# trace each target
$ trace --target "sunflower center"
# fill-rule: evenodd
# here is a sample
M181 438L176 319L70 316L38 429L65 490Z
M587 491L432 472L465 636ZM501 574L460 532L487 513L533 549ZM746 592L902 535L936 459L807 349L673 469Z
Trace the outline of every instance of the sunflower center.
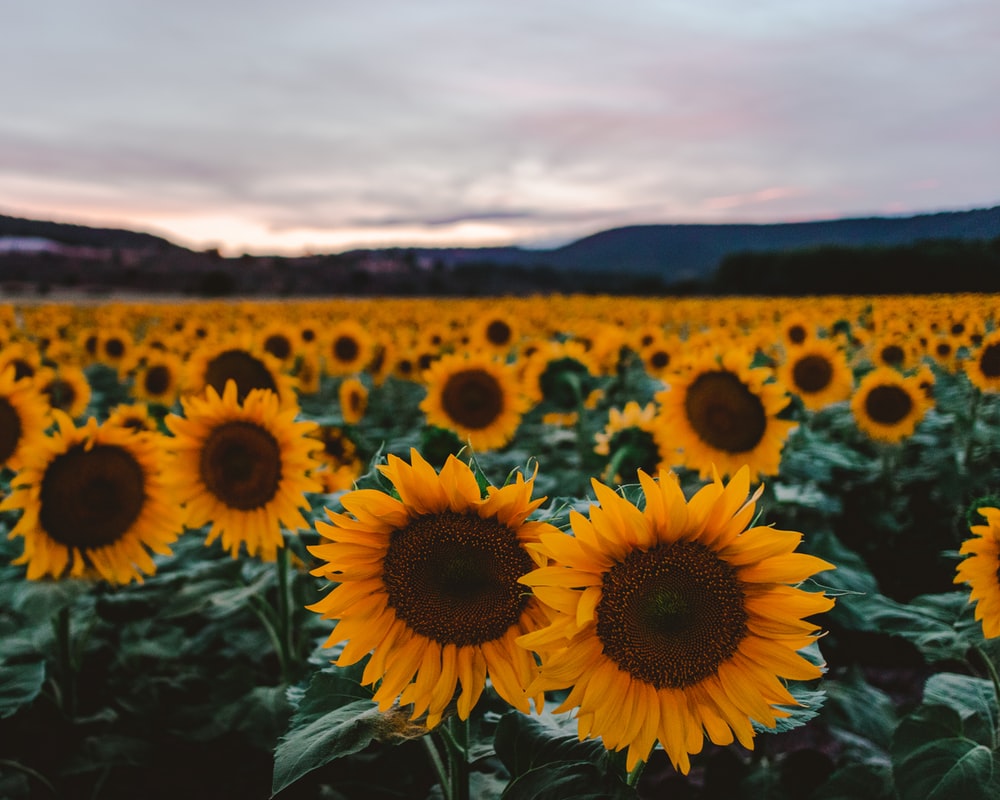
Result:
M238 420L225 423L212 430L203 446L199 466L201 477L207 489L230 508L246 511L265 506L277 493L281 478L282 458L279 444L270 432L253 423Z
M716 672L720 665L735 653L747 632L747 620L742 585L731 566L703 544L696 542L679 542L645 551L633 551L605 574L601 598L596 609L597 623L596 631L607 656L632 676L657 688L681 689L695 684Z
M76 390L70 382L57 378L55 378L46 385L43 392L48 396L51 407L67 411L71 408L76 398Z
M0 397L0 464L5 463L14 453L21 438L23 430L20 415L7 398Z
M291 353L291 343L287 337L281 334L273 334L267 337L263 345L265 350L281 360L287 359Z
M517 580L533 568L533 562L518 542L515 531L493 518L482 518L477 515L447 511L415 517L403 528L394 532L383 561L383 580L390 604L398 617L415 632L441 644L477 645L500 638L515 624L527 605L528 597Z
M111 338L105 342L104 349L106 355L114 359L121 358L125 352L125 346L123 340L116 338Z
M35 373L35 369L28 361L18 358L14 358L11 363L14 365L15 371L14 377L16 381L25 378L33 377Z
M609 449L613 457L618 459L617 473L628 481L637 480L637 471L641 469L648 474L655 474L661 461L660 452L652 433L646 430L632 426L615 433L609 441Z
M145 372L144 379L144 385L147 392L152 395L157 396L164 394L169 389L171 382L171 373L168 367L161 365L154 365Z
M512 335L512 330L508 324L502 320L492 320L486 329L486 337L489 342L496 346L503 346L510 342Z
M791 342L795 344L802 344L808 336L806 330L801 324L795 324L790 326L787 332L788 337Z
M489 427L502 413L504 405L504 391L496 377L483 369L472 368L458 371L448 377L442 392L441 402L444 412L459 425L468 429L477 430Z
M546 367L539 379L539 385L545 398L561 409L572 410L578 407L584 396L589 377L589 373L585 365L570 357L564 357L551 362Z
M874 386L865 399L865 410L868 417L877 423L890 426L896 424L905 419L912 409L914 403L908 392L899 386L891 385Z
M893 366L897 366L903 363L905 356L904 350L898 345L894 344L890 344L881 349L881 359L886 365Z
M134 456L123 447L99 444L88 449L81 443L54 458L47 468L41 481L39 519L43 528L52 539L66 546L84 549L101 547L112 544L124 536L140 515L146 498L144 471Z
M753 450L761 440L766 429L767 417L761 400L735 375L727 371L715 371L700 374L689 387L685 399L685 413L695 433L711 447L732 453L739 453Z
M991 344L982 349L979 361L980 369L983 375L988 378L995 378L1000 377L1000 344Z
M670 354L662 350L657 350L649 357L649 362L653 367L655 369L664 369L670 364Z
M824 390L830 383L833 376L832 366L826 358L817 354L812 354L799 359L793 366L792 375L795 386L801 391L807 393L815 393Z
M243 349L234 349L222 352L210 360L205 371L205 383L222 395L228 380L234 380L237 386L237 398L241 403L253 389L266 389L277 392L274 376L263 362Z
M360 351L360 347L358 343L353 337L346 335L341 335L333 342L332 351L336 359L341 362L349 363L354 361L358 356Z

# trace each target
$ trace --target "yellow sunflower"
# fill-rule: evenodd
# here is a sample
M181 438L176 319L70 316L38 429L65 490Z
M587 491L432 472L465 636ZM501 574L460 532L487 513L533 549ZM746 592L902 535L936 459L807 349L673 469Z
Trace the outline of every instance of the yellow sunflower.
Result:
M203 395L182 399L183 415L169 414L164 421L172 433L171 448L176 456L167 474L177 501L185 505L188 526L195 528L211 523L206 546L221 537L222 546L236 559L242 544L251 556L259 555L263 561L275 561L278 548L283 546L282 528L297 529L309 527L298 509L310 506L303 493L320 491L323 487L309 474L318 464L311 454L320 446L309 434L317 428L312 421L295 422L298 407L282 407L276 394L267 390L252 390L241 404L234 381L228 381L221 396L210 386Z
M601 737L607 749L627 749L627 769L632 770L660 741L677 770L689 771L689 754L700 752L705 733L715 745L728 745L735 738L745 747L753 749L754 722L769 728L789 713L779 707L799 705L783 682L818 678L823 670L798 652L816 640L818 627L805 618L831 609L834 601L821 593L806 592L795 585L832 565L814 556L793 552L802 538L801 533L759 526L749 527L761 489L748 499L750 469L740 469L727 486L717 477L686 502L675 476L662 470L656 482L646 473L638 474L646 500L642 511L603 484L592 481L600 507L591 506L589 518L571 511L572 535L559 531L544 534L533 550L553 561L520 579L554 614L550 625L520 638L518 643L539 653L542 672L528 692L571 689L556 712L577 709L579 737Z
M0 510L20 509L24 512L9 536L24 538L24 552L14 563L27 565L27 578L59 577L98 577L112 584L125 584L156 572L150 552L169 556L170 546L182 529L181 513L167 489L159 465L164 457L153 439L135 437L120 428L99 424L92 416L84 427L77 428L66 414L54 410L58 430L26 456L24 465L12 484L13 492L0 505Z
M642 407L635 401L628 401L622 409L610 408L608 423L604 429L595 434L595 453L609 458L604 480L620 484L624 482L635 483L639 469L651 474L658 471L667 454L672 454L672 449L663 437L663 426L658 424L655 405L651 402Z
M1000 637L1000 509L993 507L978 508L978 513L985 518L986 524L969 526L974 538L967 539L960 548L960 553L966 556L958 565L954 582L968 584L971 588L969 602L976 602L975 619L981 622L984 636L988 638Z
M262 350L247 336L206 342L195 349L186 364L187 374L184 381L187 393L202 394L207 387L212 387L218 395L222 393L229 380L236 382L238 400L242 401L253 389L264 389L276 392L283 406L293 407L297 405L294 379L282 370L281 362L268 353Z
M160 429L156 419L151 415L147 403L138 402L120 404L111 409L105 421L106 425L125 429L133 433L144 434L160 434Z
M457 699L457 716L467 720L489 679L499 695L519 711L530 712L529 699L540 710L543 692L527 693L524 688L538 675L533 655L516 645L516 638L538 628L545 620L539 603L517 580L545 561L528 548L554 527L527 518L545 499L531 499L533 480L518 473L515 481L500 488L490 486L484 498L473 471L463 462L451 455L439 473L413 449L410 464L391 454L380 470L394 486L399 499L377 490L356 490L341 497L346 514L327 512L332 523L317 522L318 531L327 541L308 549L325 563L312 573L340 584L310 609L337 621L326 646L346 642L336 664L352 665L371 653L361 680L366 685L380 684L373 698L384 712L397 701L412 706L411 719L425 716L428 729L437 726L461 686Z
M750 367L750 355L737 349L731 349L719 356L709 351L696 358L687 370L672 377L667 388L655 395L665 427L665 437L680 450L681 463L707 478L716 467L724 476L733 475L742 465L748 465L754 481L760 475L776 475L779 469L781 453L789 432L796 423L776 417L788 404L790 399L783 385L774 379L773 371L766 367Z
M338 396L342 417L345 424L358 424L363 418L367 408L368 396L368 389L359 378L345 378L338 388Z
M804 345L788 349L782 362L777 369L778 378L801 399L806 408L816 411L849 398L854 387L853 374L844 351L829 339L813 337Z
M323 351L325 368L327 375L344 375L362 372L374 355L374 340L358 320L348 318L338 322L327 332Z
M916 376L906 376L891 368L881 367L872 370L860 380L851 400L851 408L857 427L873 440L889 443L897 443L910 436L933 404L922 389Z
M970 382L984 392L993 393L1000 392L1000 329L985 336L979 346L965 363L965 371Z
M57 369L41 367L32 380L41 393L47 398L51 407L60 409L74 419L82 418L88 407L92 392L90 384L83 369L71 364L62 364Z
M475 450L484 451L502 448L512 439L528 406L528 401L523 395L515 366L501 362L486 354L464 353L446 355L431 365L423 376L428 391L420 406L429 424L453 431L463 442L468 441Z
M169 407L173 405L178 397L183 379L184 370L183 363L178 355L172 352L150 350L143 362L136 370L132 383L132 393L136 399Z
M20 468L23 456L31 453L46 438L45 434L51 423L50 406L30 378L16 379L16 368L12 365L0 371L0 465L16 470Z

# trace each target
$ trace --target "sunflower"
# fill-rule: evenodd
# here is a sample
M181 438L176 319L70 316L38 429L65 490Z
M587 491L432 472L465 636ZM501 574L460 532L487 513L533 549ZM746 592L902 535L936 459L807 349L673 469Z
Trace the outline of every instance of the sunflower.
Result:
M183 363L178 355L172 352L149 350L141 366L136 370L132 383L132 393L136 399L169 407L173 405L178 396L184 372Z
M324 358L325 370L328 375L344 375L362 372L373 356L374 341L359 321L349 318L338 322L329 330L325 338Z
M471 333L471 340L474 347L483 349L499 355L505 355L511 351L520 337L518 324L512 309L499 307L488 313L479 315L474 324Z
M965 371L970 382L984 392L995 393L1000 392L1000 329L985 336L980 345L969 359L965 363Z
M0 371L0 465L16 470L20 468L23 457L33 452L40 443L45 440L45 433L51 423L50 406L30 378L16 379L16 368L12 365Z
M368 391L363 382L357 378L346 378L340 384L338 391L339 402L342 416L345 424L358 424L364 416L367 407Z
M788 349L782 362L777 369L778 378L801 399L806 408L816 411L849 398L854 386L853 373L843 351L831 339L813 338L804 345Z
M170 546L182 529L181 513L167 490L158 465L163 456L153 440L135 437L119 428L99 424L92 416L83 427L77 428L66 414L56 410L57 431L26 456L24 465L12 484L13 492L0 505L0 510L21 509L23 514L9 536L24 538L24 553L13 563L26 564L28 579L50 577L98 577L111 584L125 584L155 573L156 566L149 552L170 555Z
M889 443L897 443L911 435L933 403L926 395L916 377L906 376L891 368L881 367L872 370L860 380L851 400L851 408L857 427L873 440Z
M282 371L281 363L274 357L258 348L249 337L242 336L237 338L227 338L221 341L206 342L193 351L187 364L187 373L184 383L189 394L202 394L208 386L212 388L221 395L230 379L237 385L237 400L242 402L251 391L257 389L271 390L277 394L283 406L293 407L297 403L294 390L295 382L293 378Z
M663 439L663 426L657 423L655 404L649 403L642 407L635 401L628 401L622 409L610 408L608 423L603 430L595 434L594 453L608 457L608 465L604 479L617 483L636 481L638 469L650 473L658 471L665 457L672 449Z
M133 433L148 434L159 434L160 430L156 419L150 413L148 405L142 402L120 404L111 409L105 421L106 425L125 429Z
M90 402L92 392L90 384L83 369L71 364L62 364L56 369L49 367L41 367L33 379L34 384L48 400L51 407L60 409L74 419L84 416Z
M457 716L466 720L489 679L499 696L519 710L530 713L530 699L540 711L544 694L524 691L537 674L535 658L515 641L544 622L540 604L517 580L545 561L528 547L556 528L527 518L546 498L532 499L533 479L517 474L516 480L500 488L489 486L484 498L472 469L451 455L439 473L413 449L410 464L391 454L379 470L390 480L399 499L374 489L352 491L340 499L348 514L328 513L331 523L317 522L318 531L327 541L308 549L325 562L312 573L340 584L309 609L337 621L326 646L346 642L336 662L339 666L352 665L371 653L361 680L366 685L380 684L373 698L384 712L396 702L412 706L411 719L425 716L428 729L437 726L457 693Z
M206 542L208 546L221 536L222 545L236 559L242 544L251 556L259 554L264 561L274 561L279 547L283 546L282 528L307 528L299 509L309 505L303 493L320 491L322 487L309 473L318 463L310 454L320 446L309 434L317 427L312 421L295 422L298 407L281 407L277 395L269 390L252 389L241 404L234 380L228 381L221 396L210 386L203 395L182 399L183 416L171 414L164 421L174 436L170 445L176 456L168 475L177 500L186 505L188 527L199 527L211 523Z
M638 475L646 501L643 511L595 479L593 485L600 507L591 507L588 517L571 511L572 535L560 531L542 534L536 552L552 561L520 579L553 613L551 625L519 638L520 644L539 653L541 672L528 692L571 689L556 712L576 710L580 738L600 736L608 749L627 749L627 769L632 770L660 741L675 767L686 774L690 755L701 751L705 732L714 744L727 745L735 738L746 748L753 749L754 723L773 728L788 712L780 707L798 705L784 681L817 679L823 670L797 652L816 641L818 627L805 618L832 608L831 598L796 588L795 584L833 565L813 556L795 552L801 533L751 526L760 489L748 499L750 469L743 467L726 486L717 476L687 502L674 475L662 470L657 481L642 471Z
M275 358L284 366L292 365L302 346L300 342L301 331L292 323L279 320L268 324L258 333L257 338L261 349ZM310 328L310 332L315 336L315 331Z
M978 513L985 518L987 524L969 526L974 538L967 539L960 548L960 553L966 556L958 565L954 583L968 583L971 588L969 602L976 602L975 619L981 622L984 636L988 638L1000 637L1000 509L993 507L978 508Z
M0 373L8 367L13 367L16 379L33 377L42 367L42 357L37 347L32 342L11 342L4 345L0 351Z
M486 354L465 353L446 355L432 364L423 376L429 391L419 407L426 415L428 424L451 430L479 452L502 448L512 439L528 406L528 402L522 393L516 367L501 362Z
M754 480L760 475L773 475L778 473L782 449L794 422L776 417L788 404L790 398L782 384L774 380L773 371L766 367L749 367L750 356L737 349L729 349L719 356L712 350L696 358L685 371L672 377L668 388L656 394L665 428L665 437L679 449L682 463L707 478L715 467L724 475L732 475L744 464L748 465Z

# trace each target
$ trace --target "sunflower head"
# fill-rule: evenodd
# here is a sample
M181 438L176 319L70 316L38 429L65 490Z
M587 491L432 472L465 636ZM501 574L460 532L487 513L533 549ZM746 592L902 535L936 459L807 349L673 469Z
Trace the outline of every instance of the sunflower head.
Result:
M538 652L542 663L534 690L570 690L558 711L577 710L580 737L600 736L608 749L628 749L628 770L646 758L659 740L677 768L688 771L690 754L700 751L705 733L715 744L728 744L735 738L752 749L755 723L774 728L777 719L789 713L780 707L798 705L783 681L817 679L822 669L799 652L814 642L819 628L805 618L833 607L831 598L797 588L801 581L833 565L812 556L794 552L802 534L759 526L749 527L760 490L748 499L749 469L742 468L727 486L717 477L686 502L675 476L662 470L657 481L643 472L638 473L645 499L642 509L601 483L592 483L599 506L591 506L589 517L571 511L572 535L560 531L543 535L535 550L550 560L521 579L550 610L551 624L520 639L522 645Z
M957 566L954 582L968 584L970 588L969 602L976 603L975 619L981 623L984 636L988 638L1000 637L1000 508L993 506L983 506L975 510L984 523L970 525L971 537L962 544L959 552L966 557Z
M47 576L96 577L113 584L125 584L156 572L150 551L166 556L182 527L182 516L166 488L159 465L164 458L155 440L133 436L123 429L107 425L99 426L93 417L80 429L63 412L53 411L59 429L34 452L14 483L15 491L0 504L0 509L23 509L22 517L10 535L24 538L24 554L14 563L26 563L29 580Z
M352 664L371 654L363 675L364 683L381 682L374 698L384 712L396 702L413 705L411 718L426 716L427 726L434 727L454 701L459 717L467 718L489 678L498 693L515 707L528 712L531 698L539 708L543 695L524 690L537 671L533 657L514 643L517 637L538 627L540 608L518 581L540 563L530 546L553 527L527 518L545 499L531 499L533 480L520 475L503 487L487 486L485 495L472 468L452 455L439 472L412 449L410 464L393 455L379 468L399 498L375 489L354 490L340 498L347 513L329 513L330 523L316 523L326 542L309 549L325 563L313 572L339 585L311 609L336 622L328 644L345 643L337 664Z

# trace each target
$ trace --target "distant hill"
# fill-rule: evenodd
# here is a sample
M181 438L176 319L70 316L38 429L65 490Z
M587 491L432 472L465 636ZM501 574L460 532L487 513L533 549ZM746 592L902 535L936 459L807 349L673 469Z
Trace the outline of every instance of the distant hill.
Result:
M93 285L193 292L368 293L497 293L531 291L656 291L670 286L678 291L723 290L714 280L725 263L728 285L738 286L743 263L754 271L771 268L775 276L773 291L779 291L797 262L786 260L773 269L755 256L762 253L791 257L824 248L908 249L925 242L938 242L945 248L933 264L948 262L950 252L977 264L976 270L992 272L994 242L1000 243L1000 206L976 210L775 224L648 224L609 229L550 250L519 247L457 248L379 248L300 257L258 256L223 258L215 251L195 252L148 233L0 216L0 239L49 240L66 247L102 248L104 256L67 252L33 255L27 252L0 254L0 281L58 286ZM919 254L876 253L871 270L889 258L894 266L886 280L904 286L913 282L898 278L926 260L923 246ZM990 243L985 254L962 250L975 242ZM822 255L859 264L851 252ZM849 292L854 284L845 280L839 290Z
M35 238L46 239L67 245L99 247L115 247L133 249L184 249L164 238L147 233L113 228L101 228L72 224L26 219L0 215L0 237Z
M985 240L1000 237L1000 205L989 209L916 215L908 217L876 217L779 224L693 224L628 226L597 233L545 254L545 262L557 268L590 271L618 271L636 274L657 275L667 282L703 278L716 269L725 257L740 252L768 252L804 249L830 245L848 247L895 246L933 239Z

